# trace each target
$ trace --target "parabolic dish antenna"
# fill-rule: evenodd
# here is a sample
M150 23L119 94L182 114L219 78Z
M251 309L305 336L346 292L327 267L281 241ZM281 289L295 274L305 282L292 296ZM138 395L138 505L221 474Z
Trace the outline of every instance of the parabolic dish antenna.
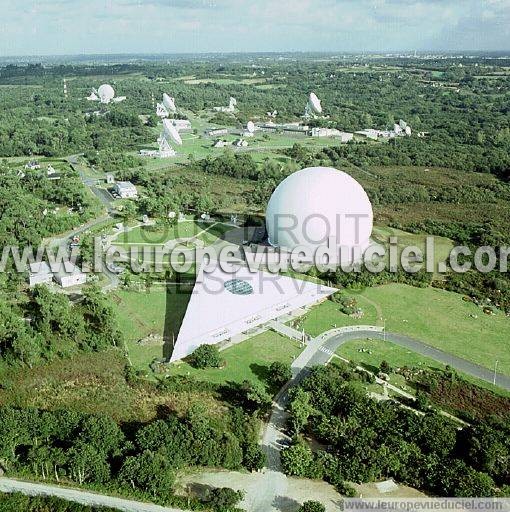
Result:
M321 102L318 98L317 95L313 92L311 92L309 96L309 104L312 111L317 114L321 114L322 113L322 109Z
M100 86L98 90L98 94L99 98L102 103L107 103L111 101L114 97L115 96L115 92L112 86L108 84L104 84Z
M255 126L253 122L251 121L250 120L247 124L247 131L250 133L254 133L255 129Z
M169 111L174 112L176 111L175 101L176 100L168 95L169 94L164 93L163 96L163 104Z
M163 122L164 134L172 139L176 144L181 145L183 143L181 138L178 132L171 122L171 121L167 119L163 119Z

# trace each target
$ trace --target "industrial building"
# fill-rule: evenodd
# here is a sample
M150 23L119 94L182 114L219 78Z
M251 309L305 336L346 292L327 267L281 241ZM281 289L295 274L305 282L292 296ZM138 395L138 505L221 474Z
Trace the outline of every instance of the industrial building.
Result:
M41 261L43 262L38 262L30 263L29 267L30 271L29 276L29 286L31 287L35 286L39 284L48 284L52 282L53 278L53 274L47 262Z
M117 182L114 186L114 191L120 198L125 199L134 199L138 197L138 193L136 187L130 182Z
M304 307L317 303L337 291L336 289L279 275L259 271L254 273L246 267L223 269L217 264L210 273L205 271L195 285L171 357L171 362L181 359L191 354L198 347L205 344L215 344L234 343L243 339L242 335L273 320Z
M78 286L86 283L87 276L76 266L70 262L66 262L60 270L54 274L54 279L62 288L66 288L74 286Z
M213 129L207 130L205 131L205 135L210 136L208 137L213 137L226 135L228 134L228 130L225 128L221 128L217 129Z
M342 143L346 143L354 139L354 133L343 132L337 129L316 127L312 128L310 133L312 137L330 137L339 138Z
M190 131L192 130L192 126L190 121L186 119L172 119L170 121L175 128L179 131Z

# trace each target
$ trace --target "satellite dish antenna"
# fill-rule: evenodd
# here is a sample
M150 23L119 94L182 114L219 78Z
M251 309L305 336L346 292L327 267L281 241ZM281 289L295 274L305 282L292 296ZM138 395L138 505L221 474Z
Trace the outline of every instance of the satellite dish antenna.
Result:
M163 104L157 103L156 110L156 115L161 118L165 118L169 116L169 113L165 106Z
M320 114L322 113L322 109L321 102L317 96L314 92L311 92L309 96L308 105L311 111L315 114Z
M168 218L173 219L176 217L176 212L174 211L170 211L168 214Z
M106 104L110 102L114 97L115 96L115 92L112 86L108 84L104 84L99 87L98 91L98 95L101 102Z
M255 131L255 124L251 121L250 120L247 124L247 131L250 133L254 133Z
M178 132L171 122L167 119L163 119L163 127L165 136L167 136L171 138L176 144L181 145L183 143L181 138Z
M163 96L163 106L170 112L176 112L175 100L174 98L169 96L168 94L164 93Z

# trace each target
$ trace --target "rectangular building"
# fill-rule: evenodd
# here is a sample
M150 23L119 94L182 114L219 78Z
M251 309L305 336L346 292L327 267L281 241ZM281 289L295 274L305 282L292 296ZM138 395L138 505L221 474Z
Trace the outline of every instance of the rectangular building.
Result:
M84 273L77 267L70 262L66 262L59 271L54 274L55 281L63 288L66 288L74 286L78 286L86 283L87 275Z
M117 182L114 187L114 191L123 199L133 199L138 197L137 188L130 182Z

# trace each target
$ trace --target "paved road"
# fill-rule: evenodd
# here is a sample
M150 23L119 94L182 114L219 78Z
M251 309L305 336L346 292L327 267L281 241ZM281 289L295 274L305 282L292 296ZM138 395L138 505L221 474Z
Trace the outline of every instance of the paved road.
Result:
M326 351L335 352L338 348L349 340L363 338L371 338L383 339L407 349L450 366L458 371L480 379L488 383L492 384L494 379L494 371L451 354L433 347L420 341L404 335L387 332L385 336L382 332L366 331L357 331L359 332L343 333L328 339L323 345L323 350L319 350L314 356L311 361L311 365L323 364L327 362L330 356ZM499 373L496 376L496 385L510 392L510 377Z
M70 488L65 488L58 486L27 482L4 478L0 478L0 491L5 493L20 492L26 495L34 496L38 495L45 496L54 496L69 501L91 506L100 506L113 508L128 512L182 512L181 509L170 508L152 504L118 498Z

